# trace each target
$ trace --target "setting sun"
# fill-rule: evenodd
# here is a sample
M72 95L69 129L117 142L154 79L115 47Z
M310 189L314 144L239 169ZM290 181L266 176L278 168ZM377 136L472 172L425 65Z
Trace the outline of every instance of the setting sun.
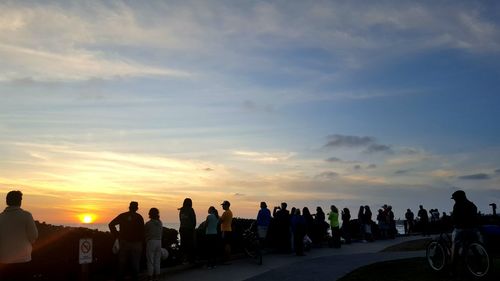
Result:
M79 215L79 218L82 223L89 224L94 222L96 217L94 214L83 214Z

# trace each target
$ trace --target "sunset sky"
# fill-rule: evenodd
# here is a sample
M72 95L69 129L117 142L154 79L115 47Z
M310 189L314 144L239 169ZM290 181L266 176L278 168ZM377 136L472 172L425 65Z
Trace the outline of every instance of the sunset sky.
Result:
M140 212L146 217L149 207L159 207L163 221L176 222L183 198L192 197L199 221L204 219L208 207L229 199L236 217L255 217L260 200L272 207L285 200L292 206L350 207L355 215L359 205L369 205L375 210L384 204L393 205L399 218L408 207L415 212L419 204L444 211L452 210L451 192L463 188L482 212L490 212L489 202L500 204L500 6L499 1L179 1L0 1L0 187L2 199L9 190L20 189L24 194L23 207L33 213L35 219L52 223L75 223L83 213L96 214L98 223L107 223L133 200L139 201Z

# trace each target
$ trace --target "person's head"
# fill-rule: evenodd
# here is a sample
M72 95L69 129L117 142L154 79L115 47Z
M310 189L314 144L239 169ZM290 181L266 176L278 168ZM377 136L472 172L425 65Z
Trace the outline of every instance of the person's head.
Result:
M287 203L286 202L282 202L281 204L281 208L282 210L286 210L287 206Z
M129 205L129 209L130 211L135 212L138 210L138 202L134 201L131 201Z
M364 208L366 211L370 211L370 207L367 205L365 205Z
M300 216L301 214L300 209L298 208L296 208L294 214Z
M302 212L303 214L309 216L310 215L310 211L309 211L308 207L303 207Z
M338 213L338 210L336 206L335 205L331 205L331 211L335 213Z
M418 208L423 209L423 206L421 205L418 206L420 207Z
M6 202L7 206L13 206L20 207L21 205L22 199L22 195L23 195L21 191L16 190L14 191L9 191L6 197Z
M316 209L317 213L323 213L323 211L321 207L319 206L318 205Z
M149 211L149 218L154 219L158 219L160 218L159 214L159 210L156 208L151 208Z
M345 214L350 214L350 210L348 208L344 208L343 211Z
M456 191L452 194L452 195L451 199L455 200L455 202L465 201L466 199L466 195L464 191L462 190L458 190Z
M230 202L226 200L221 204L221 205L224 210L228 210L230 206Z
M378 212L380 214L384 213L383 212L383 209L379 209Z
M261 202L260 204L260 208L265 209L263 208L267 208L267 206L266 202Z
M192 208L192 199L190 198L185 198L183 202L183 204L182 208Z
M215 214L216 212L216 210L214 206L210 206L208 210L208 213L211 214Z
M390 212L392 210L392 206L389 205L387 208Z

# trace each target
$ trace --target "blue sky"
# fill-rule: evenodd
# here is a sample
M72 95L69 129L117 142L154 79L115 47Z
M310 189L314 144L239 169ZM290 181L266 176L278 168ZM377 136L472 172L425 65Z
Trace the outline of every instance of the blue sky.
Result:
M159 1L144 3L125 1L88 2L68 1L9 1L0 3L0 153L0 185L4 192L16 186L26 193L26 207L34 210L35 216L48 221L67 221L84 212L98 213L103 222L125 207L130 199L140 200L146 209L158 205L167 220L176 221L176 209L184 197L191 196L199 213L223 200L233 201L234 211L244 217L252 217L260 201L265 200L272 206L286 200L295 206L347 206L392 204L400 214L408 207L416 209L419 204L445 211L451 210L450 194L458 188L465 189L483 212L489 211L488 204L500 200L500 51L499 6L496 2L444 1L378 1Z

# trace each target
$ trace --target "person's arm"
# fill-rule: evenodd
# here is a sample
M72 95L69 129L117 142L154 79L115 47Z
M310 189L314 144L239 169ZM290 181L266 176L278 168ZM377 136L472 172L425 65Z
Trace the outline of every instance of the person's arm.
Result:
M111 233L114 237L118 237L119 234L116 228L116 225L120 224L120 219L121 215L119 215L108 224Z
M28 239L32 245L35 242L38 237L38 231L36 225L32 216L29 212L28 215L28 221L26 226L26 230Z

